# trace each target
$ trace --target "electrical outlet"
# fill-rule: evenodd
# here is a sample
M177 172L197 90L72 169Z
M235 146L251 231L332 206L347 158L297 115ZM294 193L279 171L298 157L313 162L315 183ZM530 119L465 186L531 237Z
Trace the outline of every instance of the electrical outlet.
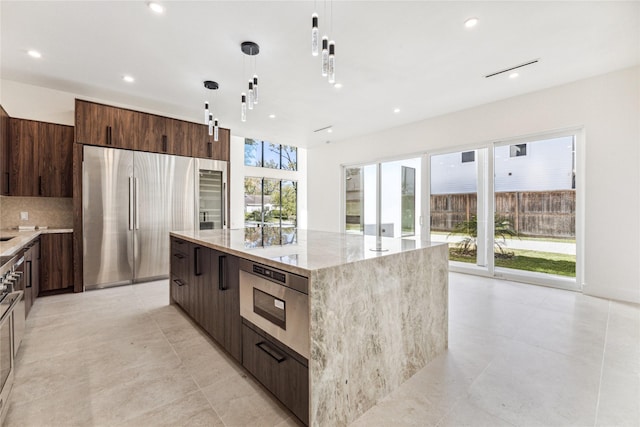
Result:
M28 221L29 217L29 216L28 212L21 212L20 215L20 219L26 221Z

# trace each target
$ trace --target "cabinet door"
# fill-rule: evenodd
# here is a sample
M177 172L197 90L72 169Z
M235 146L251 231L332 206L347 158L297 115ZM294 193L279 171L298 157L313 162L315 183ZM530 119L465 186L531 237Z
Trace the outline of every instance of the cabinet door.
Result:
M0 195L9 195L9 179L10 175L9 160L9 132L10 122L9 117L5 110L0 105Z
M189 296L190 280L189 276L190 256L189 257L191 245L186 241L172 237L171 242L170 276L171 280L170 285L170 294L171 300L182 307L185 311L188 305L186 300Z
M32 277L32 299L34 300L39 296L40 284L40 271L41 255L41 251L40 238L38 238L35 243L33 247L32 258L32 269L31 273Z
M209 136L208 131L208 127L203 125L197 125L196 136L192 142L192 156L195 157L227 161L229 160L230 140L230 133L229 129L219 128L219 141L214 141L213 136Z
M193 285L191 290L190 299L190 309L189 313L194 320L202 327L206 330L208 322L208 314L211 307L211 301L212 295L211 291L213 274L214 274L211 261L211 249L198 245L193 245L193 275L191 281Z
M110 106L80 100L76 100L76 142L85 144L127 149L135 149L139 146L144 150L144 139L141 135L141 130L146 120L145 114Z
M44 234L40 236L41 252L40 279L40 293L49 293L60 290L73 288L73 249L72 247L73 237L72 233L58 233L56 234Z
M38 142L37 147L39 154L39 183L40 181L39 195L54 197L72 197L73 127L55 124L39 122L38 125Z
M227 254L223 254L223 258L220 262L220 281L224 284L220 287L221 299L221 310L223 311L224 325L224 336L223 347L237 360L242 361L242 323L240 313L239 282L239 258L235 256Z
M148 149L151 152L174 154L169 151L169 139L167 133L167 123L170 119L154 115L149 115L149 125L146 134Z
M166 119L168 146L168 153L176 155L191 157L192 155L192 140L196 137L197 131L197 125L192 123L173 119Z
M80 100L76 100L76 118L75 141L84 144L106 146L113 146L113 128L117 112L117 108Z
M10 147L9 145L11 170L10 177L10 194L13 196L36 196L41 195L41 182L39 174L38 123L39 122L12 118L10 121Z

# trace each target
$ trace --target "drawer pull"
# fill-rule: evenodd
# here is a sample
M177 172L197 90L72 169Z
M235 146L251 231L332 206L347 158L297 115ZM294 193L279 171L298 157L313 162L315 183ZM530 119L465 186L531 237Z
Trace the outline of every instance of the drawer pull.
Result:
M185 258L185 256L179 253L175 253L177 254L174 254L174 258L175 257L179 259L181 259Z
M178 279L174 279L173 282L177 284L178 286L182 286L186 283L184 283L182 281Z
M280 354L270 346L267 342L263 341L258 343L255 345L259 348L279 363L280 363L286 360L286 357Z

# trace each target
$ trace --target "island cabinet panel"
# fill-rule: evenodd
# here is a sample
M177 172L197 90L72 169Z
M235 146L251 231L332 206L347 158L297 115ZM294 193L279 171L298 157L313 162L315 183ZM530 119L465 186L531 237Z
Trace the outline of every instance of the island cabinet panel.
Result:
M242 331L243 343L243 366L253 375L305 424L309 424L309 383L308 368L305 363L305 359L298 355L294 356L292 351L271 338L267 338L267 334L253 325L244 322Z
M73 233L53 233L40 235L40 243L41 247L39 295L44 295L56 293L73 289Z
M217 276L212 277L212 284L211 289L213 296L213 302L208 320L208 327L213 331L212 336L238 361L242 361L242 327L239 302L239 258L232 255L211 249L212 259L211 263Z
M184 311L203 329L237 360L241 362L242 352L242 334L239 304L239 267L238 258L209 248L172 237L171 242L171 276L170 293L171 301L181 306Z
M9 134L10 145L9 149L11 169L9 191L9 195L18 196L72 197L72 171L73 127L36 121L11 118Z
M9 178L10 174L9 151L9 134L10 120L9 116L2 106L0 106L0 195L9 195Z
M171 301L179 305L187 312L189 307L190 273L190 260L191 244L181 239L171 238L170 280L170 295Z

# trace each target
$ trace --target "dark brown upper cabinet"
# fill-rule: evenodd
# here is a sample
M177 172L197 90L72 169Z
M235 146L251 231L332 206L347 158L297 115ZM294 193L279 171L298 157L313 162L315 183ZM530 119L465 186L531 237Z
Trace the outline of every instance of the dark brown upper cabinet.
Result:
M134 149L144 151L148 150L148 142L145 138L145 131L148 126L148 115L134 111L80 100L76 100L76 128L75 141L79 143L125 149Z
M9 116L5 110L0 105L0 195L9 195L9 180L10 176L9 157L9 133L10 123Z
M75 139L77 143L152 152L229 161L229 145L230 133L229 129L219 128L219 141L213 141L213 136L208 136L208 129L206 125L109 106L81 100L76 100L76 130Z
M72 197L72 169L73 127L36 121L11 118L9 129L9 147L10 169L8 188L8 194L14 196Z
M208 131L208 127L204 125L198 125L197 137L192 140L192 156L195 157L212 159L217 160L229 161L230 143L230 130L228 129L219 128L219 141L214 141L214 136L209 136Z

